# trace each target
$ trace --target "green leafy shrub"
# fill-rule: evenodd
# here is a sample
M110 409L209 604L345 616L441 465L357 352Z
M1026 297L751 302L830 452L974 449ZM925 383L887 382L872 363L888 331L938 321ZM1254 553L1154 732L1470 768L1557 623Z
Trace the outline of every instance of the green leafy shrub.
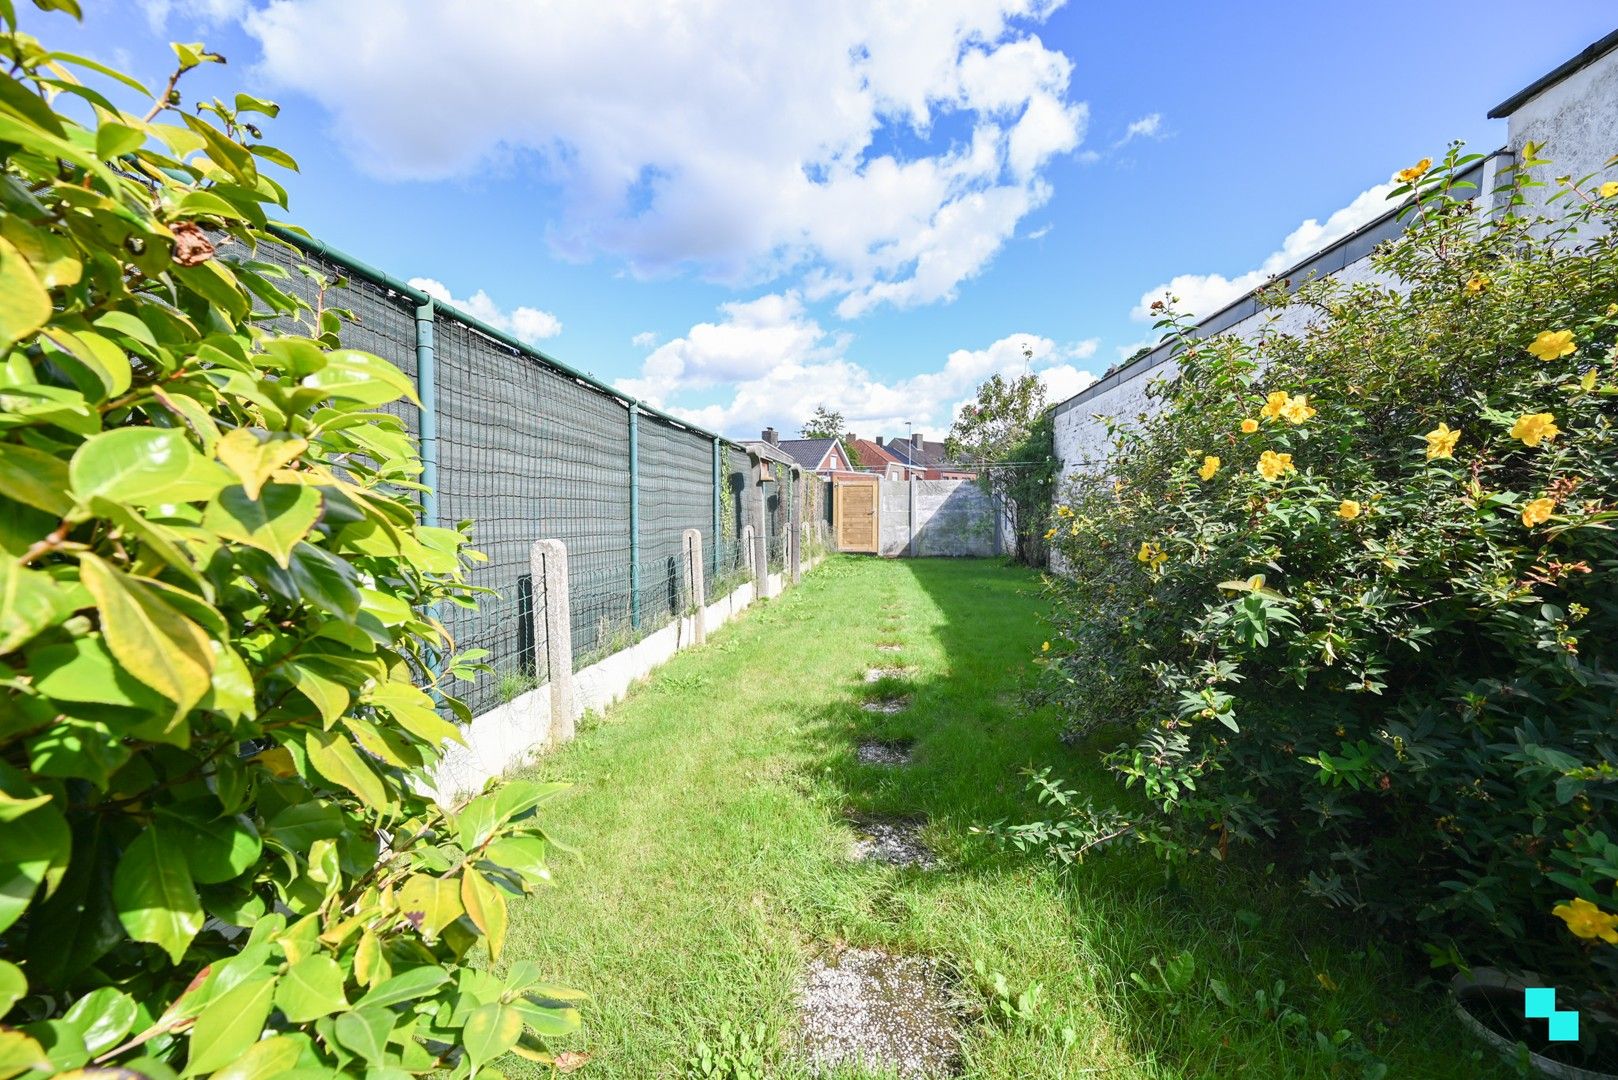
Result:
M528 962L499 976L464 965L474 945L500 957L507 897L546 878L549 842L533 815L556 787L511 783L444 814L419 781L465 713L442 683L466 668L431 609L468 603L466 532L417 524L417 452L401 421L377 409L415 392L383 359L337 346L337 313L302 305L255 253L286 194L265 169L293 164L256 129L277 107L244 95L181 113L175 80L213 55L178 45L179 70L145 117L123 111L72 73L90 67L133 90L133 80L47 48L18 29L10 0L0 0L10 77L0 80L0 657L6 688L0 746L0 1077L117 1065L146 1077L467 1074L511 1048L542 1059L543 1039L575 1027L574 994L546 985Z
M1106 761L1148 800L1145 814L1128 808L1130 834L1177 860L1255 844L1322 899L1422 933L1439 959L1527 964L1570 985L1618 986L1618 950L1598 940L1614 927L1618 808L1618 541L1618 355L1618 183L1562 178L1549 215L1529 213L1525 197L1539 165L1530 146L1491 222L1460 196L1455 172L1473 160L1453 150L1437 169L1415 168L1396 196L1416 195L1410 230L1374 256L1379 282L1308 281L1290 298L1314 316L1309 330L1196 340L1182 334L1178 378L1155 386L1153 414L1116 431L1110 476L1078 478L1054 513L1052 537L1071 571L1060 592L1047 680L1082 734L1122 728L1131 735ZM1062 853L1083 852L1089 832L1117 831L1118 813L1067 807L1048 837Z

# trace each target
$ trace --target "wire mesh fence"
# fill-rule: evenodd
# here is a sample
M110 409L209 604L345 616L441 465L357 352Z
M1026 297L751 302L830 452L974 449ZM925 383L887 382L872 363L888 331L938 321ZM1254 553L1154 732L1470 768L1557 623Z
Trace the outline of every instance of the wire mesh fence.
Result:
M482 591L477 610L454 608L439 612L459 649L483 649L489 670L459 694L479 714L549 679L534 614L547 610L543 576L536 582L530 566L531 547L539 539L559 539L567 547L574 667L583 667L667 625L693 607L682 534L699 530L708 598L723 596L752 577L752 553L742 550L741 533L748 524L767 539L772 572L786 565L789 517L784 468L766 485L746 449L635 406L628 399L440 307L432 313L433 393L422 398L436 419L436 525L472 522L473 546L487 557L468 576ZM298 327L286 316L265 317L269 324L290 332L319 333L319 312L336 312L342 345L376 353L415 379L423 296L408 286L308 247L266 244L246 257L287 271L286 284L318 314ZM422 408L404 401L388 408L413 435L423 429Z

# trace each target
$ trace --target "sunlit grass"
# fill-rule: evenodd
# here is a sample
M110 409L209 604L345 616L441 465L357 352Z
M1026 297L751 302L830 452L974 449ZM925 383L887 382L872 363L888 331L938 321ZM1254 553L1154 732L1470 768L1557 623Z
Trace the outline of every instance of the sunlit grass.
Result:
M582 849L584 863L556 865L557 886L514 906L508 957L538 959L553 976L591 991L586 1033L566 1046L593 1055L583 1077L678 1077L697 1042L724 1021L765 1024L777 1053L774 1076L799 1075L788 1053L795 981L809 952L833 940L932 954L957 973L965 1014L964 1071L974 1077L1363 1077L1381 1058L1391 1077L1469 1078L1494 1074L1453 1024L1437 991L1412 989L1421 972L1397 948L1313 905L1265 868L1199 865L1172 880L1143 849L1123 847L1096 855L1064 879L1040 861L1002 850L971 827L1035 816L1022 770L1050 765L1074 784L1115 799L1114 783L1095 766L1095 747L1063 747L1058 716L1026 706L1020 690L1043 634L1038 579L995 563L835 558L786 595L753 610L665 668L536 772L578 784L551 814L557 833ZM926 816L925 837L943 863L929 872L850 863L850 814ZM914 763L905 769L857 764L853 749L863 739L914 740ZM995 1005L993 974L1002 974L1011 999L1039 983L1039 1005L1017 1018ZM890 717L861 711L860 701L908 693L911 708ZM864 684L867 668L909 668L905 677ZM1347 1052L1329 1048L1338 1030L1351 1033ZM508 1073L540 1068L507 1058Z

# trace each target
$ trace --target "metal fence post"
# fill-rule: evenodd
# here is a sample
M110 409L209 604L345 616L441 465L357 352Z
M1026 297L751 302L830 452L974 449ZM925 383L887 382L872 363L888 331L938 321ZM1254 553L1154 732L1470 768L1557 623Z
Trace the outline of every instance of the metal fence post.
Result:
M711 574L717 583L721 573L721 557L720 548L723 536L722 509L722 477L721 462L723 450L720 438L716 436L712 439L713 455L712 469L713 473L712 508L712 546L713 550Z
M701 645L706 639L706 595L701 536L700 531L694 528L684 530L682 534L682 546L686 569L690 600L694 610L694 642Z
M638 629L641 623L640 596L641 590L639 489L638 424L639 406L632 402L628 405L629 479L629 532L630 554L630 611L632 628Z
M438 405L434 333L435 306L430 297L416 307L415 322L417 389L420 405L418 426L422 465L421 482L426 489L422 499L422 524L436 527L439 523L438 472L439 458L437 413Z
M530 572L535 583L543 582L545 601L542 612L539 605L534 605L536 669L542 660L547 671L550 690L550 728L547 741L554 745L570 740L575 732L570 598L566 547L561 540L537 540L531 547Z

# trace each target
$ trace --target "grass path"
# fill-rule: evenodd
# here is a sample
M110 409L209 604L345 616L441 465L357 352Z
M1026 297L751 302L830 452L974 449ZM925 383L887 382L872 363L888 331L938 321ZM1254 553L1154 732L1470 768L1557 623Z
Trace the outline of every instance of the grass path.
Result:
M1375 1077L1379 1058L1390 1077L1465 1078L1494 1075L1447 1018L1436 993L1399 990L1413 978L1374 936L1352 934L1260 868L1198 866L1172 882L1146 852L1126 847L1095 856L1064 880L1038 860L1006 852L970 830L975 824L1036 816L1020 771L1046 765L1106 798L1117 797L1094 763L1095 748L1062 746L1058 716L1025 705L1019 691L1042 635L1037 578L987 561L883 561L840 557L670 664L535 772L577 784L547 815L557 834L582 849L584 862L555 865L557 886L513 905L507 956L537 959L555 978L591 991L586 1033L567 1046L593 1055L579 1077L680 1078L696 1043L720 1024L764 1024L777 1047L792 1032L794 985L812 951L834 941L934 955L956 973L967 1009L987 1014L967 1024L963 1068L969 1077ZM850 862L848 814L921 815L942 868L928 871ZM911 708L891 717L862 712L860 701L895 689L863 684L865 670L898 660L910 668ZM975 974L974 963L1003 976L1013 996L1038 983L1040 1003L1026 1020L996 1015L992 982ZM855 745L870 738L914 739L915 763L902 769L857 763ZM770 1076L799 1076L789 1056L777 1052ZM508 1057L508 1074L539 1068ZM898 655L876 651L884 640L903 644Z

